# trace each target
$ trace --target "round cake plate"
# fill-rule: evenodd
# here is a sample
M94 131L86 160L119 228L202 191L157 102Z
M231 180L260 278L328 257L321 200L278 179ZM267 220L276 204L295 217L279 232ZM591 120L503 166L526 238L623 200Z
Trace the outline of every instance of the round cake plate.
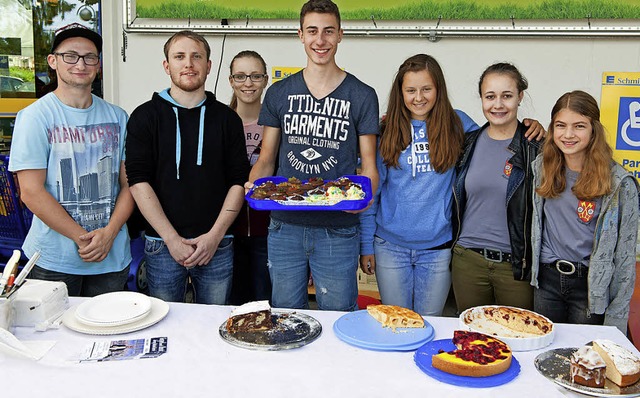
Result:
M606 379L604 388L596 388L584 386L571 381L570 370L570 357L578 348L572 348L558 348L550 350L540 354L535 358L534 363L537 370L544 376L555 383L560 385L565 388L584 394L593 396L620 397L635 397L640 396L640 381L628 387L619 387L608 379Z
M303 313L278 310L272 310L272 321L275 326L272 330L247 333L238 333L232 334L227 331L226 326L226 321L221 324L219 328L219 333L222 339L230 344L241 348L253 350L272 351L284 350L298 348L311 343L319 337L322 331L322 327L319 321L312 317Z
M151 308L148 314L144 317L132 323L121 325L112 325L98 326L88 325L79 321L76 315L76 311L77 307L73 307L66 311L62 319L63 324L68 328L77 332L95 335L112 335L128 333L144 329L157 323L163 319L169 312L169 304L157 298L150 297L151 304Z
M449 384L458 386L478 388L483 388L499 386L508 383L517 377L520 372L520 365L515 356L512 356L512 361L510 366L505 372L495 375L483 377L478 377L460 376L447 373L433 367L432 364L432 356L438 354L440 350L449 351L456 349L456 347L449 338L441 340L435 340L427 343L418 349L414 355L414 360L417 366L425 373L436 380Z
M513 308L521 311L530 312L546 319L549 323L553 324L549 319L535 312L521 308L505 306L488 305L469 308L461 313L459 317L459 326L464 330L469 330L480 333L493 336L508 344L512 351L529 351L541 349L549 345L553 342L555 335L555 327L548 333L542 336L528 337L515 337L504 334L508 329L493 322L482 320L482 316L485 308L495 308L500 307ZM474 322L467 324L465 320L468 314L474 317Z
M122 291L103 294L92 298L78 305L75 312L77 319L81 322L91 326L117 326L132 323L144 318L148 315L151 309L151 301L149 297L143 294L135 292Z
M347 343L360 348L379 351L412 351L417 349L434 338L435 334L434 328L425 320L425 328L396 328L395 332L390 328L384 327L365 310L362 310L348 313L340 317L333 325L333 329L337 337Z

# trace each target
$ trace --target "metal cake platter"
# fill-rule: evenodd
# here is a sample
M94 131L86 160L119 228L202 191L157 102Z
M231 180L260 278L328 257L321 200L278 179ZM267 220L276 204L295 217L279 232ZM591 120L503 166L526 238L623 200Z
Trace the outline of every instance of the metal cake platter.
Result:
M242 348L253 350L273 351L299 348L312 342L318 338L322 331L322 327L319 321L312 317L303 313L287 311L272 310L272 321L274 328L268 331L264 331L245 333L229 333L226 328L226 321L221 324L219 328L219 332L222 339L232 345Z
M534 363L537 370L543 375L552 381L568 389L587 395L602 397L633 397L640 396L640 381L628 387L620 387L608 379L606 379L604 388L596 388L584 386L571 381L570 370L570 356L579 348L557 348L545 352L537 356Z

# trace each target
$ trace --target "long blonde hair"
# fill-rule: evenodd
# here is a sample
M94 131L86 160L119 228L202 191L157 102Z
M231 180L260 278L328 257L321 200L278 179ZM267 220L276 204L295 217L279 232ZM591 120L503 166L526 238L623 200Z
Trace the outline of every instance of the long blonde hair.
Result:
M426 120L430 148L429 153L431 165L436 172L443 173L454 166L462 150L464 135L462 123L449 101L444 75L437 61L431 56L424 54L417 54L405 60L398 70L391 89L386 116L382 123L381 129L380 152L386 166L397 168L400 154L411 142L412 133L411 128L411 115L404 103L402 87L404 77L407 72L418 72L426 70L430 74L436 88L436 98L435 103Z
M543 169L541 183L536 192L544 198L556 198L566 189L565 171L566 165L564 154L554 142L554 124L558 113L565 108L589 118L592 128L592 135L586 149L584 165L572 190L573 194L578 198L584 200L591 200L604 195L610 193L612 188L610 172L613 157L612 150L606 141L605 130L600 121L600 111L596 100L589 94L583 91L578 90L566 93L559 98L552 110L549 131L542 149L543 161Z

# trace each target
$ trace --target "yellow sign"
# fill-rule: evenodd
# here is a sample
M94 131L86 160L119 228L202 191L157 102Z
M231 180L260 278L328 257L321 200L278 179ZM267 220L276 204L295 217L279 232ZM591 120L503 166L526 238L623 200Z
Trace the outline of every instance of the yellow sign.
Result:
M0 117L15 117L15 114L37 100L34 98L2 98L0 101Z
M292 75L298 72L304 68L302 67L286 67L278 66L276 67L272 67L272 74L271 79L273 84L276 82Z
M607 139L614 152L614 158L628 170L633 173L636 178L640 180L640 72L604 72L602 78L601 113L601 121L607 130Z

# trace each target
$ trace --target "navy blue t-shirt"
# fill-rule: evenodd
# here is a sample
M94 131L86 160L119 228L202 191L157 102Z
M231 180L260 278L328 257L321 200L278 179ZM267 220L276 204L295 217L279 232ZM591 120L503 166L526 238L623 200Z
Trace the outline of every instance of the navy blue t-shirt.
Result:
M321 177L327 180L350 174L355 174L358 161L358 136L365 134L377 134L379 117L378 100L374 89L358 80L355 76L348 73L343 81L332 93L321 99L315 98L308 89L301 71L275 84L268 89L262 106L258 123L264 126L279 128L281 132L279 152L278 175L297 178L304 180L313 177ZM297 225L346 227L358 225L358 215L342 212L274 211L271 214L274 219Z

